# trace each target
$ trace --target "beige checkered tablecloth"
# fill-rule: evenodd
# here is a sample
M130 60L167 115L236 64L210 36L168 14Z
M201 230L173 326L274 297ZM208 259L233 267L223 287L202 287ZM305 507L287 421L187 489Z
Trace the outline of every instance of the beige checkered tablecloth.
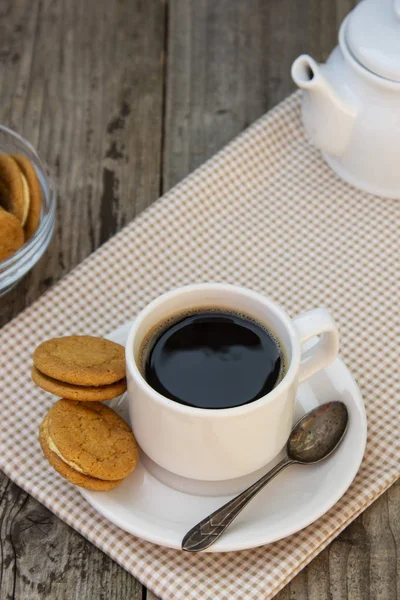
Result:
M348 524L400 476L399 408L400 272L400 201L377 198L356 190L338 179L306 140L300 123L299 94L295 94L255 123L217 155L164 196L1 331L1 439L0 466L15 482L109 555L163 599L268 600L334 538ZM327 305L340 325L342 355L356 378L364 396L369 424L367 451L359 472L349 491L323 518L289 538L258 549L227 554L189 555L141 541L110 524L85 502L79 492L53 472L42 457L37 440L38 424L53 399L30 383L29 370L32 351L37 343L51 336L78 333L104 335L135 315L150 299L175 286L202 281L222 281L247 286L266 294L281 303L291 315L318 305Z

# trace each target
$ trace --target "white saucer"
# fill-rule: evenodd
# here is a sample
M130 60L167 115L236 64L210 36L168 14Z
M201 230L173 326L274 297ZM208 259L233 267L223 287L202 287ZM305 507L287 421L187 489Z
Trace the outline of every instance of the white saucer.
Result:
M249 505L226 532L208 551L215 552L235 551L263 545L278 540L296 532L316 520L337 502L347 489L355 476L362 460L366 443L367 427L364 405L359 389L348 369L341 360L337 358L328 368L312 377L307 383L301 385L298 392L295 419L319 404L334 400L341 400L347 405L350 417L348 432L343 442L334 455L320 464L312 466L291 466L268 485ZM226 495L209 497L184 493L170 487L155 478L140 461L136 469L119 487L107 492L96 492L80 489L85 499L106 518L124 530L150 542L177 549L181 548L181 541L186 532L199 521L224 503L232 496ZM122 344L126 342L129 323L111 333L108 337Z

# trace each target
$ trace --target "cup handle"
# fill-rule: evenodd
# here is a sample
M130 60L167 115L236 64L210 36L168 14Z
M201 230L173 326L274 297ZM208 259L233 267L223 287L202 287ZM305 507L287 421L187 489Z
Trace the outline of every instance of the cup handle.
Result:
M303 382L315 373L329 365L338 356L339 342L339 338L338 329L332 316L326 308L317 308L301 314L294 318L293 322L298 334L299 340L301 345L311 338L318 336L319 338L316 344L310 348L302 352L299 373L299 383Z

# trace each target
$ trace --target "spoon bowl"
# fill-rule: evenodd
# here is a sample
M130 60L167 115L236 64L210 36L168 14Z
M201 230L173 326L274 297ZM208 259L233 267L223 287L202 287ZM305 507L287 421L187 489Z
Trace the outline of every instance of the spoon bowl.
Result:
M320 461L326 458L334 451L341 441L347 430L348 422L348 412L344 403L338 401L334 401L320 406L309 412L300 419L293 428L288 440L286 448L288 458L297 463L312 464Z

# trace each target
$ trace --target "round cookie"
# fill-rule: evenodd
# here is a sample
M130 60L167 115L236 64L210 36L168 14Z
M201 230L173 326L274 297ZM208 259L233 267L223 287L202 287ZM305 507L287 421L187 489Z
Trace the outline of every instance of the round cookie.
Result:
M22 179L20 170L17 164L13 158L6 154L0 153L0 203L7 211L16 216L22 224L25 210L25 199Z
M63 382L83 386L100 386L114 383L124 378L126 374L125 365L125 354L124 347L111 341L102 338L89 336L66 336L66 337L50 339L39 345L34 352L33 361L36 368L43 374Z
M26 179L22 173L21 171L20 174L23 186L24 201L23 212L21 223L24 228L27 219L30 205L30 196L28 184Z
M0 207L0 261L4 260L9 257L23 245L24 241L24 233L20 221L13 215Z
M49 434L48 443L50 449L72 468L92 477L105 480L112 480L123 479L134 470L138 459L138 448L134 437L129 427L121 417L105 405L97 402L83 402L61 399L53 405L48 414L49 418L48 427Z
M55 395L68 399L79 401L103 401L110 400L124 393L127 388L125 378L115 383L104 386L80 386L61 382L43 374L33 365L31 372L32 379L34 383L46 391Z
M35 170L30 160L25 156L21 154L16 154L12 156L26 180L28 185L30 200L29 210L25 224L25 236L27 240L34 234L39 224L40 218L42 199L41 187Z
M40 427L39 439L42 450L50 465L63 477L76 486L95 491L107 491L114 488L121 483L124 479L111 481L107 481L91 477L74 470L61 460L50 448L47 441L48 435L48 416L46 415Z
M19 220L22 226L24 226L28 215L30 202L30 198L28 185L26 180L20 171L23 194L22 214ZM12 207L12 201L11 194L10 190L5 182L0 178L0 206L3 206L11 214L13 214Z

